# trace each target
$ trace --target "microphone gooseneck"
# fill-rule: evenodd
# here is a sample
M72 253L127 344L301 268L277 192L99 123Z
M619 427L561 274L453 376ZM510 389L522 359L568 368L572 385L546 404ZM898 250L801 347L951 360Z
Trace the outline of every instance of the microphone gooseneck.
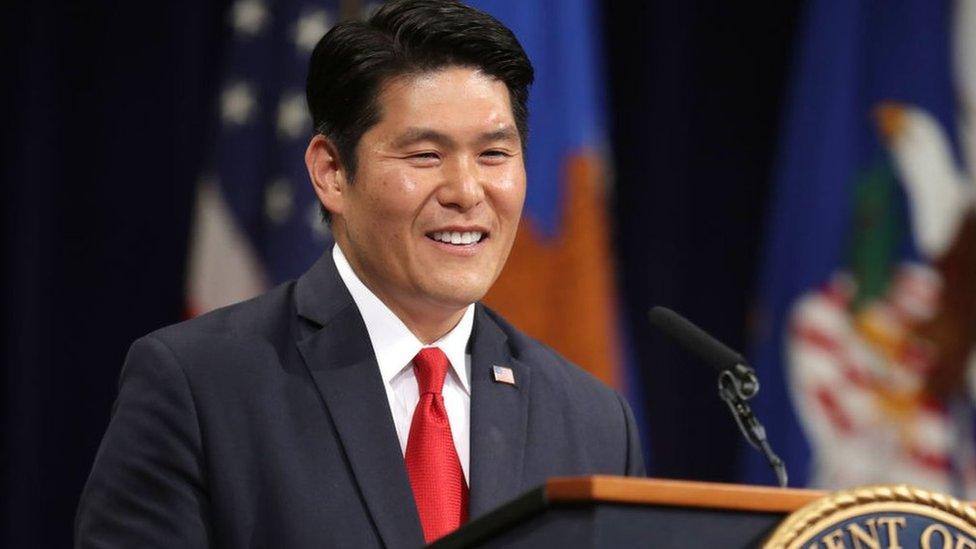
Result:
M718 382L719 396L726 403L742 434L751 445L761 452L773 470L781 487L786 487L788 479L785 464L772 450L767 440L765 429L751 410L748 401L758 393L760 385L754 370L748 366L744 357L719 341L691 322L672 310L658 306L650 309L649 316L651 324L667 335L688 351L719 372Z

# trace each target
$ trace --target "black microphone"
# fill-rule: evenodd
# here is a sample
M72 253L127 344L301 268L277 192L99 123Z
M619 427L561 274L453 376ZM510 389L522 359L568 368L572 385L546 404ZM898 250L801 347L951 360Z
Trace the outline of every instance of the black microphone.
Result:
M672 310L658 306L652 308L649 314L650 323L659 329L704 362L715 368L719 373L718 384L720 398L725 401L736 422L747 441L762 453L773 470L781 487L787 486L787 474L785 464L771 449L766 438L765 430L753 413L747 402L758 393L760 386L754 371L747 363L743 356L725 345L688 320Z
M649 318L652 324L701 360L721 373L728 371L741 382L735 386L742 399L750 399L759 392L759 382L753 369L749 367L744 357L721 342L679 314L665 307L657 306L650 309Z

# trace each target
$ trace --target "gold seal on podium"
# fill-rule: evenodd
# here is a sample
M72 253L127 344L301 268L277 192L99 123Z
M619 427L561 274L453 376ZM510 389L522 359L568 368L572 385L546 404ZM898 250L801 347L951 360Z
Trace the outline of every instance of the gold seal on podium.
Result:
M949 496L905 485L882 485L851 489L832 493L797 510L785 519L763 545L767 549L976 549L976 509Z

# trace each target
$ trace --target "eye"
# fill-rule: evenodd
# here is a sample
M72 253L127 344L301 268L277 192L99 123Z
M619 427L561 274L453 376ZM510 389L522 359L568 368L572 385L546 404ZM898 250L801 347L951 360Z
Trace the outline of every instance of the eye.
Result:
M411 164L419 166L433 166L440 162L440 157L438 153L433 151L421 151L423 152L410 153L406 158Z
M498 164L503 162L513 155L507 151L498 149L491 149L481 153L481 158L487 162L493 164Z

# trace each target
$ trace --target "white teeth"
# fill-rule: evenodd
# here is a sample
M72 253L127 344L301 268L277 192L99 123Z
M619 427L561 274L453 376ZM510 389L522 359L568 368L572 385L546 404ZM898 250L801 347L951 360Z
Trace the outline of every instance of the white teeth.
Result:
M443 231L433 233L429 236L433 239L437 241L458 245L466 245L476 243L482 239L484 233L475 231L471 232Z

